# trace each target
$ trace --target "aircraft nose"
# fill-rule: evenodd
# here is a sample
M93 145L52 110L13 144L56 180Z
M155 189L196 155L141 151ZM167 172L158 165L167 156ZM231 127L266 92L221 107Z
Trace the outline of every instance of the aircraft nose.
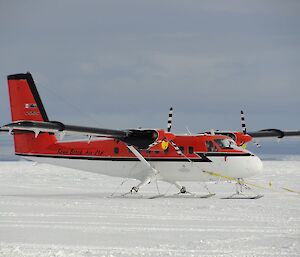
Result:
M243 157L235 157L229 158L229 162L227 159L228 166L227 164L226 175L227 176L237 178L246 178L254 176L262 172L263 170L263 164L259 157L258 157L252 153L248 152L246 152L250 155Z
M263 171L263 164L260 158L256 156L254 156L251 158L251 162L249 162L249 169L251 169L255 174L260 173Z

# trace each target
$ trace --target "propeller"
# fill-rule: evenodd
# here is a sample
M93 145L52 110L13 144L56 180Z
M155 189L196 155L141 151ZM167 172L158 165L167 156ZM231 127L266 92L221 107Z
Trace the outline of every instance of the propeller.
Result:
M240 113L241 122L242 130L243 134L247 134L247 131L245 119L245 115L242 109ZM252 140L252 143L258 148L259 148L262 146L254 140Z
M173 115L173 107L170 107L168 116L167 131L167 132L171 132L172 127ZM178 155L183 156L184 156L184 154L181 150L176 144L173 140L167 140L167 142L169 142L175 150L176 151Z
M167 129L167 133L164 132L165 136L163 136L163 138L158 139L148 146L148 150L159 150L159 151L163 149L164 150L166 150L168 147L168 143L171 143L172 139L171 140L170 137L171 134L171 138L173 138L171 133L172 123L173 113L173 109L174 108L170 107L168 116ZM160 144L160 148L159 146Z
M240 114L242 115L240 116L241 120L242 131L245 135L247 132L245 120L245 116L243 111L242 109Z
M171 107L170 106L168 119L167 130L169 132L171 132L172 125L173 113L173 108Z

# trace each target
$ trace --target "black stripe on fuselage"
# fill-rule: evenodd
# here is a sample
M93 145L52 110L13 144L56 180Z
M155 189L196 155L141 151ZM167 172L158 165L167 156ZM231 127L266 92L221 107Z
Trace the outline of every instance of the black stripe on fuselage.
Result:
M71 159L84 160L105 161L139 161L139 159L134 157L104 157L84 156L75 156L67 155L69 156L63 155L65 156L59 155L53 155L33 154L17 154L15 155L26 157L36 157L64 159ZM189 159L185 158L164 158L166 157L160 158L153 158L149 157L151 158L144 158L148 161L165 162L190 162L190 160L193 162L210 162L212 161L207 158L193 158Z
M213 153L205 153L197 152L196 154L201 158L168 158L164 157L160 158L155 157L145 158L147 161L166 162L191 162L189 161L196 162L213 162L207 157L237 157L254 156L253 154L247 153L223 153L219 152ZM88 156L75 156L67 155L69 156L63 155L54 155L32 154L24 154L16 153L16 155L26 157L36 157L64 159L90 160L99 161L139 161L138 158L132 157L104 157L98 156L100 157Z
M202 152L196 152L196 154L198 154L200 156L214 157L241 157L250 156L254 156L254 154L248 153L237 153L221 152L207 152L209 153L205 152L206 153Z

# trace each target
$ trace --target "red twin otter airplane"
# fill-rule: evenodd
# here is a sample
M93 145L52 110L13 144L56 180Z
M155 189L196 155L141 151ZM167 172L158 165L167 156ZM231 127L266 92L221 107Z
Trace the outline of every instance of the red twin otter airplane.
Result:
M243 132L233 132L215 131L192 135L180 135L171 133L172 117L172 107L170 110L167 131L163 129L137 129L117 130L69 125L55 121L50 121L45 110L30 72L25 74L8 75L8 84L12 119L12 123L2 126L1 131L7 131L14 136L15 154L29 160L88 171L118 177L137 179L141 182L131 189L128 194L136 193L144 186L152 182L159 180L174 184L179 190L179 194L185 194L189 193L180 182L193 181L205 182L222 179L235 181L237 185L237 192L228 198L258 198L263 195L248 196L241 194L242 189L247 187L244 183L243 179L262 172L262 161L252 153L246 150L241 146L251 141L253 137L272 137L295 136L300 135L300 131L263 130L246 134L245 126L243 121ZM68 134L84 136L88 138L80 141L63 141L64 136ZM201 197L209 197L215 194L210 193Z

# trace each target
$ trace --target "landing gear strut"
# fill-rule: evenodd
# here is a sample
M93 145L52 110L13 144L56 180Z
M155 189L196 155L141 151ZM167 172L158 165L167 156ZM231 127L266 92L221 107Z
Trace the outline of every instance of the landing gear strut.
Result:
M131 188L130 193L137 193L139 190L139 188L134 186L133 188L132 186L132 190Z
M173 182L172 184L174 184L179 190L180 191L176 194L191 194L191 193L187 191L186 187L181 185L177 182Z
M253 195L247 195L244 193L247 189L248 193L250 191L254 192L253 191L250 187L246 185L244 179L240 178L238 178L235 185L236 187L236 192L233 194L227 197L221 198L224 199L258 199L264 196L259 194Z
M185 186L182 186L180 189L180 193L183 194L184 194L188 193Z

